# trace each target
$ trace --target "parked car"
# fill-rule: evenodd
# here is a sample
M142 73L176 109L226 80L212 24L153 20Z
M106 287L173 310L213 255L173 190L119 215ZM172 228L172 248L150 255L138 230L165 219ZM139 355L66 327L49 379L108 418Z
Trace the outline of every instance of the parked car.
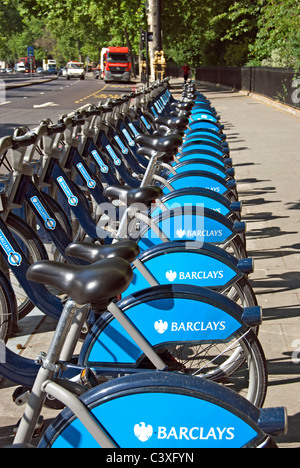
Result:
M1 74L6 73L6 69L1 68L0 71Z
M36 73L39 74L44 74L45 72L43 68L42 67L38 67L36 70Z
M48 75L53 75L51 74L57 75L58 73L56 68L57 67L53 65L49 65L47 72Z
M15 65L15 71L18 73L25 73L26 71L25 65L23 63L19 63Z
M13 73L13 69L11 68L6 68L6 73L10 74Z
M85 78L85 70L84 63L80 62L72 62L72 61L67 63L66 72L66 76L69 81L72 78L79 78L80 80L84 80Z

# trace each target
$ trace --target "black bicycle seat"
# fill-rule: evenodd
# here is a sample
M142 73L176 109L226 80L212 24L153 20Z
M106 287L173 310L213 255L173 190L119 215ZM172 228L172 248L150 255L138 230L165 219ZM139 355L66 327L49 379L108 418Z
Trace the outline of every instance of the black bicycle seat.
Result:
M181 146L183 141L181 137L175 134L172 134L164 136L158 136L148 135L140 135L135 138L135 141L141 146L148 147L158 152L165 153L173 150Z
M172 129L179 129L177 130L185 129L189 122L188 118L183 116L173 117L164 116L160 116L155 118L155 123L162 125L164 125Z
M84 242L74 242L66 248L66 255L69 257L79 258L88 262L89 263L94 263L107 258L122 258L131 263L136 259L140 252L139 246L135 242L128 240L124 240L113 244L107 245L95 244Z
M156 153L155 151L149 148L145 147L141 147L137 150L137 154L147 157L151 159ZM170 151L167 155L166 153L160 156L159 156L158 160L161 162L165 162L166 163L174 160L174 155L178 154L177 153L177 148L173 150L172 153Z
M39 283L52 286L58 289L80 305L90 304L96 310L102 310L108 306L112 299L126 290L130 284L133 277L133 273L130 264L125 260L121 258L106 259L89 265L80 266L44 260L37 262L29 267L27 274L27 279Z
M194 101L189 101L187 102L177 102L171 103L171 107L181 110L190 111L193 107L195 103Z
M135 203L140 203L148 205L148 203L153 201L161 197L163 193L161 188L157 186L149 186L137 188L133 188L126 186L117 186L113 185L108 187L103 191L103 195L111 199L118 199L125 203L129 206Z

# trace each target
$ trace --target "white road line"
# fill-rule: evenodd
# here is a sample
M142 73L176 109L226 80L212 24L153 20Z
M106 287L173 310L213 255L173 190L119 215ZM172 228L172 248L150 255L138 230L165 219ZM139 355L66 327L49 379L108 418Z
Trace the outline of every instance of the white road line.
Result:
M11 101L7 101L3 102L0 102L0 105L5 105L11 103Z
M44 103L40 105L34 105L33 108L39 108L50 107L57 106L60 104L56 104L53 102L47 102L45 103Z

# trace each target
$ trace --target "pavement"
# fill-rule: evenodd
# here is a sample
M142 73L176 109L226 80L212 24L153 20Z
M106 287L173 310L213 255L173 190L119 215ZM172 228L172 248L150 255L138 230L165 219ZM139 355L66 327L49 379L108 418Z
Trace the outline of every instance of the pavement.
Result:
M52 81L57 79L59 77L55 76L43 76L45 77L33 76L31 79L28 75L28 78L27 76L23 78L18 76L16 79L13 75L9 75L8 77L4 77L5 87L7 90L16 88L23 87L31 86L35 84L43 83Z
M197 83L199 90L209 98L221 117L230 147L235 171L239 196L243 204L243 220L247 225L247 248L249 256L254 259L255 269L250 279L259 303L263 309L264 320L259 332L259 338L266 356L269 375L269 385L265 407L286 406L288 416L288 434L275 438L279 448L300 448L300 236L300 191L299 187L300 169L300 113L278 105L274 102L254 95L250 96L230 89L205 83ZM10 348L26 357L35 358L41 350L45 350L55 328L55 324L35 309L33 313L21 321L19 333L9 341ZM24 408L15 406L10 398L15 386L7 381L0 391L0 448L12 441L13 428L21 415ZM172 80L172 91L176 96L180 91L180 81ZM44 414L46 420L50 420L55 414L47 409Z

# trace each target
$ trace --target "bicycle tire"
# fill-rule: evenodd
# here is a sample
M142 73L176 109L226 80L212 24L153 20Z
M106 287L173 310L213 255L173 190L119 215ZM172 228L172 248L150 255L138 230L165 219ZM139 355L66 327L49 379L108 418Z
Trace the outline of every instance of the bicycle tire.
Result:
M17 216L11 213L7 218L6 223L9 229L17 241L21 243L23 252L24 252L31 263L41 260L47 260L48 256L43 244L33 229L23 220ZM16 296L18 305L18 318L19 320L23 318L31 312L35 306L27 296L23 289L19 284L10 270L7 267L5 272L10 280Z
M2 340L5 344L11 335L14 326L15 327L17 323L17 307L15 295L13 290L5 274L0 270L0 340Z

